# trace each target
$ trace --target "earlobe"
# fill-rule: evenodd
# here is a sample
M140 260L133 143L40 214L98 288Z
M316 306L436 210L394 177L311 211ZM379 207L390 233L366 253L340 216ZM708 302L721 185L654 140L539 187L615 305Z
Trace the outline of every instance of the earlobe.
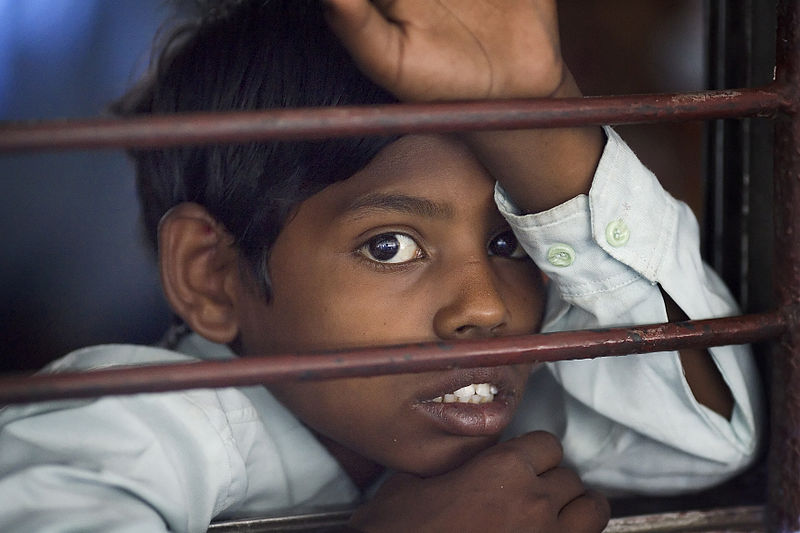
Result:
M172 208L163 218L159 227L159 265L162 283L166 298L173 309L195 332L215 343L230 343L237 337L239 330L235 305L239 278L238 255L231 236L202 206L192 203L183 203Z

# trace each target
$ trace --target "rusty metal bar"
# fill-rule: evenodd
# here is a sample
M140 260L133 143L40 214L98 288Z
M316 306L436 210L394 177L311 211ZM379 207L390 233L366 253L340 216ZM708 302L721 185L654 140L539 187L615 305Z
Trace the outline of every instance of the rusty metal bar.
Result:
M800 0L781 0L778 4L778 25L776 49L776 77L783 86L790 90L790 104L784 116L778 117L775 124L774 168L775 205L775 283L778 305L789 309L800 301L800 186L800 79ZM791 325L776 346L772 362L771 383L772 406L769 463L769 502L767 511L769 531L777 532L800 531L800 330L798 326L797 315L787 323Z
M743 533L764 533L764 527L763 519L764 509L760 506L745 506L698 511L694 510L617 518L611 519L603 533L730 533L734 532Z
M615 518L611 519L603 533L718 533L722 532L759 533L764 532L763 519L764 509L760 506L744 506L739 507L694 511L692 510ZM308 532L317 531L340 530L345 529L352 511L345 510L309 514L262 518L230 520L211 524L207 533L284 533L288 531Z
M44 374L27 377L0 377L0 404L95 396L209 387L254 385L289 380L310 380L416 372L462 367L492 366L643 353L697 347L748 343L778 337L788 329L785 312L775 312L762 314L624 328L559 332L533 335L450 342L421 343L389 347L251 357L222 361L179 363L100 370L83 373Z
M316 139L339 136L393 134L413 132L436 132L543 127L565 127L586 124L621 124L751 116L771 116L787 106L784 88L774 84L765 87L686 93L553 99L544 99L422 104L410 103L376 106L292 109L218 113L195 113L115 119L111 118L0 123L0 152L31 150L118 148L122 147L149 148L194 144L228 143L284 139Z

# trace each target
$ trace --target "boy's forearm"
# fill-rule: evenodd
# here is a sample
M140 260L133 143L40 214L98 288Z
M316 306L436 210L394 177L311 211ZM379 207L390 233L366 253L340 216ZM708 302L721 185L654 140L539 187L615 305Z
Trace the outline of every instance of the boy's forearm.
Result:
M734 400L731 391L714 363L708 351L700 348L687 348L680 351L680 359L686 381L696 400L701 404L727 419L731 418L734 404ZM662 289L661 293L664 299L667 312L668 321L680 321L689 319L686 315L670 297Z
M462 134L463 139L502 186L522 213L537 213L556 206L580 194L588 193L604 144L604 136L601 127L570 128L469 132ZM571 74L567 71L559 88L552 97L582 96Z
M559 205L580 194L588 194L605 142L605 137L600 127L470 132L463 134L465 140L501 185L522 214L538 213ZM706 350L696 349L684 349L679 352L687 383L698 402L726 418L730 418L733 407L733 399L730 391ZM552 97L580 96L581 94L570 73L566 71L565 79ZM686 320L686 316L667 294L663 293L670 321Z

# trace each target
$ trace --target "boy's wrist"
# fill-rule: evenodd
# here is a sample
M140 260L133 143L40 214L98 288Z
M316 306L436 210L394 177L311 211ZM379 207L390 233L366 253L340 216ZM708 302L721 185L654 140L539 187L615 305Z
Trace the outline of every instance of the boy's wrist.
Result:
M460 135L522 211L529 214L538 213L559 205L581 194L587 194L591 186L596 169L605 145L606 138L601 128L596 126L569 128L464 132ZM548 96L552 98L581 97L582 93L567 66L562 63L563 70L559 86Z
M474 132L462 134L462 138L501 185L521 211L528 214L538 213L559 205L579 195L588 193L605 144L605 138L600 127Z

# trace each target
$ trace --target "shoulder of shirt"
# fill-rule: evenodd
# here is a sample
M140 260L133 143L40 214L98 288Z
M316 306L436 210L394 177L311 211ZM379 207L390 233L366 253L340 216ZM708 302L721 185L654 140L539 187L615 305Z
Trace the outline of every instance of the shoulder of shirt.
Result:
M152 365L231 358L236 357L226 346L211 343L192 334L186 338L197 337L187 344L181 343L178 351L155 346L127 344L107 344L88 347L76 350L52 362L40 370L40 374L83 372L114 368ZM229 389L220 397L219 390L205 389L196 389L188 391L179 391L155 395L163 401L184 401L191 397L192 402L223 409L248 407L250 400L245 401L248 405L242 404L244 390ZM27 404L0 406L0 426L21 418L53 411L62 411L90 405L96 402L97 398L84 398L49 401Z
M161 347L129 344L110 344L91 346L74 351L50 363L40 371L44 373L53 373L75 371L86 371L121 366L128 366L206 360L222 360L234 358L234 354L225 346L213 343L202 338L195 334L190 334L179 343L178 350L172 350Z
M157 347L121 344L109 344L89 347L74 351L61 358L50 363L41 370L42 373L54 373L76 371L86 371L121 366L129 366L177 362L197 360L197 357Z

